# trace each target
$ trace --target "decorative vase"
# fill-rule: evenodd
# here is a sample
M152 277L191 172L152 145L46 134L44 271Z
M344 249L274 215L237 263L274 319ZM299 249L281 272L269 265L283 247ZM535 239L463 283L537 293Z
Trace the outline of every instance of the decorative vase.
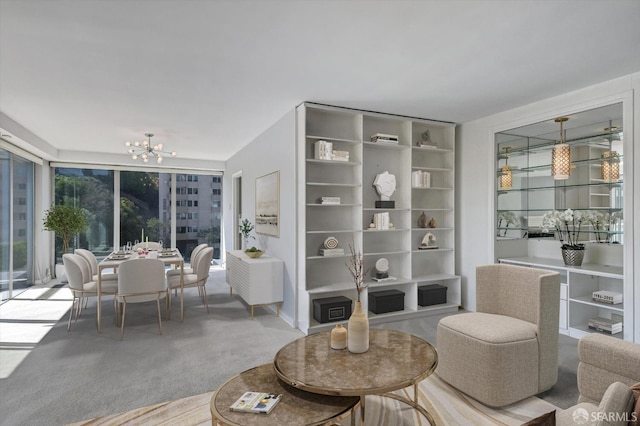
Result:
M339 350L347 348L347 329L344 328L342 324L337 324L331 332L330 339L330 344L332 349L337 349Z
M580 249L562 248L562 254L563 260L565 265L570 266L581 266L584 256L585 250L584 248Z
M369 347L369 322L367 317L362 308L362 305L360 301L355 301L355 308L348 322L348 350L353 353L363 353L367 351Z

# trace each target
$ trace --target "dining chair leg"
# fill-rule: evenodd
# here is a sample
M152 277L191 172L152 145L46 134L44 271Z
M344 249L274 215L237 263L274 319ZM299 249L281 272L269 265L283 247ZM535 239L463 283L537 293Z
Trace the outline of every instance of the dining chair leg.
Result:
M125 319L126 311L126 300L123 296L122 310L121 327L121 340L123 340L124 330Z
M203 302L206 308L208 314L209 312L210 314L209 310L207 298L206 292L206 288L205 285L202 286Z
M166 302L167 310L167 320L170 320L171 318L171 289L167 289L167 298Z
M70 308L68 324L67 330L69 333L70 329L71 321L74 309L75 309L75 302L76 298L74 293L72 301L72 307Z
M157 303L158 318L159 330L159 334L162 335L162 327L161 320L160 301L159 296L158 294Z
M183 321L184 315L184 287L182 286L180 287L181 291L181 322Z

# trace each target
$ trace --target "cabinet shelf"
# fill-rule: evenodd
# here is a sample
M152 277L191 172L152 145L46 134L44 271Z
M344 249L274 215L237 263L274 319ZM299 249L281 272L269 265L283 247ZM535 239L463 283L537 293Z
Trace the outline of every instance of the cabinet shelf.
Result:
M435 172L453 172L453 168L446 168L430 167L412 166L412 170L417 170Z
M594 301L591 297L587 296L581 296L577 297L568 298L570 302L581 303L586 305L595 306L599 308L608 309L620 312L624 312L624 303L618 304L610 304L599 302Z
M408 254L409 252L410 251L402 250L396 250L398 251L394 251L374 252L363 252L363 256L382 256L395 255Z
M365 142L367 141L363 142L363 146L367 148L374 148L387 149L404 150L409 149L409 146L398 143L398 144L385 143L371 142Z
M454 229L451 227L436 227L434 228L413 228L410 230L415 231L421 231L425 232L436 231L450 231Z
M412 250L412 253L424 253L443 252L449 252L454 250L451 248L436 248L438 249L433 249L419 250L421 249Z
M433 148L429 148L414 146L412 146L412 150L417 151L425 152L444 153L453 153L452 149Z
M447 187L412 187L412 189L423 190L453 190L453 188Z
M447 274L443 273L434 273L436 274L431 274L415 276L413 278L414 281L421 282L431 282L451 280L461 278L456 275Z
M574 188L600 187L604 186L611 187L620 187L622 184L622 182L618 182L616 183L585 183L577 184L561 185L533 187L522 188L506 189L500 189L497 191L499 195L507 193L516 192L530 191L559 190Z
M324 234L343 233L356 233L361 231L358 229L335 229L333 230L307 230L306 233L309 234Z
M305 205L308 207L318 207L325 208L346 207L359 207L362 205L358 204L350 204L346 203L334 204L325 204L313 203L309 203Z
M325 260L329 259L346 258L350 257L350 254L346 253L342 255L335 255L323 256L321 255L309 256L305 259L310 260L321 260L319 259Z
M396 232L409 231L409 229L407 228L403 228L383 229L374 229L368 228L363 230L365 231L363 232L368 233L388 232Z
M400 208L386 209L370 207L366 207L362 209L364 210L362 211L369 212L367 211L382 212L403 212L410 211L410 209L406 208Z
M362 142L358 140L346 139L327 137L311 135L307 135L306 138L312 140L325 140L329 142L339 142L349 144L357 145L361 143Z
M357 188L361 186L359 184L339 183L317 182L307 182L306 184L307 186L326 187L338 187L353 188Z
M307 163L312 164L320 164L330 166L349 166L351 167L358 166L362 163L357 162L345 161L330 160L312 159L306 159Z

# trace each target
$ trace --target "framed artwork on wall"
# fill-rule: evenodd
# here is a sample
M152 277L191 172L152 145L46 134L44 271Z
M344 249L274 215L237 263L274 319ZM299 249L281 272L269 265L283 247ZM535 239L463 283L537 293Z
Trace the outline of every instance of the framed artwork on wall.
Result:
M279 237L279 197L280 193L279 188L279 170L257 178L255 191L256 203L255 233L269 235Z

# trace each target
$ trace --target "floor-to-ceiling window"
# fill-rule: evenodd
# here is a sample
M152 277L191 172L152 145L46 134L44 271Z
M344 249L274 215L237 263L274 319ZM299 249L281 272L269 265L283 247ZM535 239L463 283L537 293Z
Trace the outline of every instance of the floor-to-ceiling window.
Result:
M74 205L84 210L89 225L86 231L77 235L70 244L71 248L84 248L90 250L99 257L107 255L113 250L113 235L114 171L110 170L55 167L55 204ZM56 237L56 255L57 263L61 263L61 240Z
M218 176L191 174L176 174L176 245L185 256L189 256L193 248L201 243L205 243L214 248L213 259L220 259L220 238L222 199L222 176Z
M24 159L5 150L0 148L0 301L7 300L33 284L34 199L34 165L31 161Z
M142 241L162 241L165 246L175 244L189 262L191 250L198 244L205 243L214 248L214 258L220 258L220 247L222 199L222 175L172 173L136 170L108 170L55 167L55 199L57 203L71 203L86 210L90 224L88 233L77 236L74 247L87 248L98 255L105 255L113 249L114 233L114 199L119 191L118 208L120 225L117 242L119 246ZM174 226L176 231L176 240L172 243L170 235ZM175 218L172 214L172 196L175 197ZM114 182L119 182L118 191L114 191ZM176 189L173 195L171 188L174 181Z

